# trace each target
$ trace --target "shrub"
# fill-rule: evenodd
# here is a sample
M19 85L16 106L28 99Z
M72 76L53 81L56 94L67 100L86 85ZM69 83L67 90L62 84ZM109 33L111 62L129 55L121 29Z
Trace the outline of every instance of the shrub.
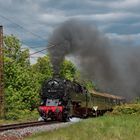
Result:
M12 111L9 111L8 114L7 112L5 118L8 120L15 120L19 119L19 112L16 110Z
M136 97L132 102L132 103L136 104L140 104L140 97Z
M26 110L13 110L9 111L7 114L6 112L6 116L5 116L7 120L23 120L27 121L36 120L38 119L39 115L37 110L32 111Z
M112 113L117 115L126 114L140 114L140 104L123 104L125 105L117 106L114 108Z

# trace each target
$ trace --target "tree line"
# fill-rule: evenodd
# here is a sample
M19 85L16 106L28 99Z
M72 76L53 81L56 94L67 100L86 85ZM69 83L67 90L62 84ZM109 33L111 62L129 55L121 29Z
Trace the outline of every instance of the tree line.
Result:
M5 108L6 118L10 119L13 118L13 119L17 117L20 112L25 110L32 111L38 107L40 100L39 95L39 91L41 87L42 82L46 79L51 78L53 75L53 71L51 63L49 58L49 54L46 54L46 56L38 58L36 63L31 65L30 60L29 49L21 50L22 44L18 38L12 35L9 36L5 36L4 39L4 68L5 94ZM71 62L67 60L65 60L62 65L61 67L60 74L61 76L70 80L73 80L76 76L76 79L80 79L80 73L77 69L75 65ZM92 86L91 82L87 82L87 87L92 87Z

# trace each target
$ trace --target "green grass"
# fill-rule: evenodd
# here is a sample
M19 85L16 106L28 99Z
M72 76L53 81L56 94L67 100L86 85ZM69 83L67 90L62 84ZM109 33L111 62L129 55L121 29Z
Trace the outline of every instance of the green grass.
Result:
M27 138L24 139L27 140L140 140L140 116L132 115L124 115L120 116L105 116L97 118L88 119L69 126L70 127L62 128L58 129L51 132L39 133Z
M11 124L16 122L13 120L7 120L1 119L0 121L0 125L5 124Z
M24 110L17 113L13 112L10 114L10 113L6 116L9 116L4 120L5 119L1 120L3 119L0 120L0 125L4 124L8 124L17 123L24 122L37 121L39 117L39 114L37 110L33 111L32 112L27 110ZM17 118L12 116L15 116L16 114Z

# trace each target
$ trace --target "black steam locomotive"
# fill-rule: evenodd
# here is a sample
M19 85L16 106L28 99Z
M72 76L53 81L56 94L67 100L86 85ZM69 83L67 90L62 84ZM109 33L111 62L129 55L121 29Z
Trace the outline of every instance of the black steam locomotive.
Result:
M58 76L56 76L48 80L44 81L40 94L40 95L42 102L38 109L39 112L41 117L46 121L49 119L63 121L68 121L70 117L76 116L79 117L96 116L105 112L111 110L114 105L118 105L123 103L124 102L124 98L104 93L98 93L92 90L93 91L88 91L85 87L74 81L72 82Z

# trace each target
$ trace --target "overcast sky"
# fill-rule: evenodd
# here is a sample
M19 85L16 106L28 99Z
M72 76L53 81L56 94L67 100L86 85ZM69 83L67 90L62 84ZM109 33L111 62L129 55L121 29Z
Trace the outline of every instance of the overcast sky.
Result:
M42 49L43 47L47 46L48 37L50 36L52 32L58 25L67 20L72 18L77 19L83 20L91 25L97 25L98 29L105 33L111 40L124 44L130 44L140 46L140 0L0 0L0 24L4 26L4 34L14 34L23 42L23 46L30 47L36 47L35 49L31 49L31 52ZM16 24L18 24L26 29L23 29Z

